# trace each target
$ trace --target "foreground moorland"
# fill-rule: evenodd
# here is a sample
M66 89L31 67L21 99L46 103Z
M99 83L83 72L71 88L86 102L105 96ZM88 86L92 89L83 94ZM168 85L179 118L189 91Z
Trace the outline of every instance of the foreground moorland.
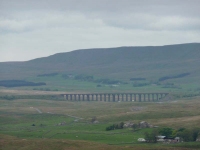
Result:
M132 128L125 128L116 130L106 131L107 127L113 124L117 124L121 122L129 122L138 123L141 121L145 121L159 128L165 127L169 127L174 129L185 128L189 129L199 127L200 121L200 100L199 96L194 98L186 99L176 99L168 101L156 102L77 102L71 102L63 100L33 99L17 99L11 100L1 99L0 108L0 146L3 150L14 149L85 149L167 149L199 149L200 145L199 142L185 142L178 144L167 144L169 145L158 143L154 144L142 143L138 142L137 139L143 137L145 132L151 132L154 128L146 128L142 129L138 128L135 130ZM96 123L93 122L95 117Z

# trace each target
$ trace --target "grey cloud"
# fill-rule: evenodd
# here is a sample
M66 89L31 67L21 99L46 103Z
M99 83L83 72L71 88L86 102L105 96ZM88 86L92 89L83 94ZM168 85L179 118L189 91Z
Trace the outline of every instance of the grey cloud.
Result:
M0 0L0 61L13 60L26 60L37 57L50 55L59 52L63 52L72 50L85 48L104 47L155 45L162 45L180 43L200 42L200 1L198 0L100 0L28 0Z
M120 21L118 17L106 18L105 16L104 21L107 23L113 26L122 27L120 28L135 29L154 30L200 30L200 19L198 18L188 18L181 16L157 16L146 14L129 14L129 15L122 17L121 17Z
M165 18L169 21L169 17L176 18L189 19L188 22L195 19L197 23L200 18L199 16L200 12L199 6L200 4L200 0L169 0L165 1L157 0L142 0L138 1L134 0L100 0L55 0L22 0L0 0L0 6L1 18L8 18L12 20L17 18L16 13L23 19L33 18L38 12L42 15L44 13L56 14L57 12L66 14L70 14L76 12L93 19L99 19L105 22L110 25L127 28L142 28L149 29L156 28L156 24L153 28L151 21L156 23L161 24ZM189 25L181 25L189 28L197 27L197 26L193 20ZM173 20L176 22L181 20ZM13 23L17 23L16 21ZM169 25L173 25L172 23Z
M100 25L104 23L99 19L94 18L92 19L87 18L86 16L80 13L72 12L68 13L54 12L53 13L51 12L45 13L47 12L37 12L37 13L33 11L32 13L26 14L26 17L22 17L19 14L14 16L15 19L4 19L0 18L0 30L1 32L6 31L9 33L10 32L28 32L36 30L48 29L53 28L82 28L86 29L92 26L98 27Z
M107 12L105 13L112 12L120 13L123 12L145 12L156 13L157 15L162 14L177 13L181 14L185 14L198 15L200 2L199 0L165 0L167 1L161 0L113 0L78 0L33 0L1 0L0 3L0 10L7 11L21 11L40 10L47 10L72 11L76 11L92 13L95 12Z

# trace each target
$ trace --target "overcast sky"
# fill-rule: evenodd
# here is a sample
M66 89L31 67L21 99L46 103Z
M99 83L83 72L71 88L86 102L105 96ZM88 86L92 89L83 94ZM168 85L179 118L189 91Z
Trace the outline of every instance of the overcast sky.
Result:
M169 45L170 44L187 43L200 42L200 0L0 0L0 62L7 61L19 61L29 60L34 58L47 56L61 52L66 52L78 49L93 48L101 48L125 46Z

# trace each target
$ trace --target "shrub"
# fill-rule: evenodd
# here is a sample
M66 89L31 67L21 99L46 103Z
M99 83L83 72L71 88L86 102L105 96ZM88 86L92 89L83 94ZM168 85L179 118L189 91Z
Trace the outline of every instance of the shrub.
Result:
M124 123L125 122L122 122L118 124L114 124L110 126L106 127L106 131L108 131L118 129L123 129Z

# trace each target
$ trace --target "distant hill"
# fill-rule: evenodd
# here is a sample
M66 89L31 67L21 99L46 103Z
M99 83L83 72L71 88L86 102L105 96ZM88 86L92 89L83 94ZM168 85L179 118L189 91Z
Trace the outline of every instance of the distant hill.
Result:
M132 78L146 78L149 80L158 80L166 77L170 79L175 79L179 82L196 82L200 83L200 43L191 43L189 44L184 44L161 46L130 47L107 48L91 49L76 50L71 52L61 53L56 54L48 57L38 58L33 60L21 62L4 62L0 63L0 76L1 80L16 79L24 79L28 77L36 76L42 74L62 73L73 74L83 74L92 75L96 76L124 80L129 80ZM186 76L182 78L172 78L177 76L181 76L181 74L186 74Z

